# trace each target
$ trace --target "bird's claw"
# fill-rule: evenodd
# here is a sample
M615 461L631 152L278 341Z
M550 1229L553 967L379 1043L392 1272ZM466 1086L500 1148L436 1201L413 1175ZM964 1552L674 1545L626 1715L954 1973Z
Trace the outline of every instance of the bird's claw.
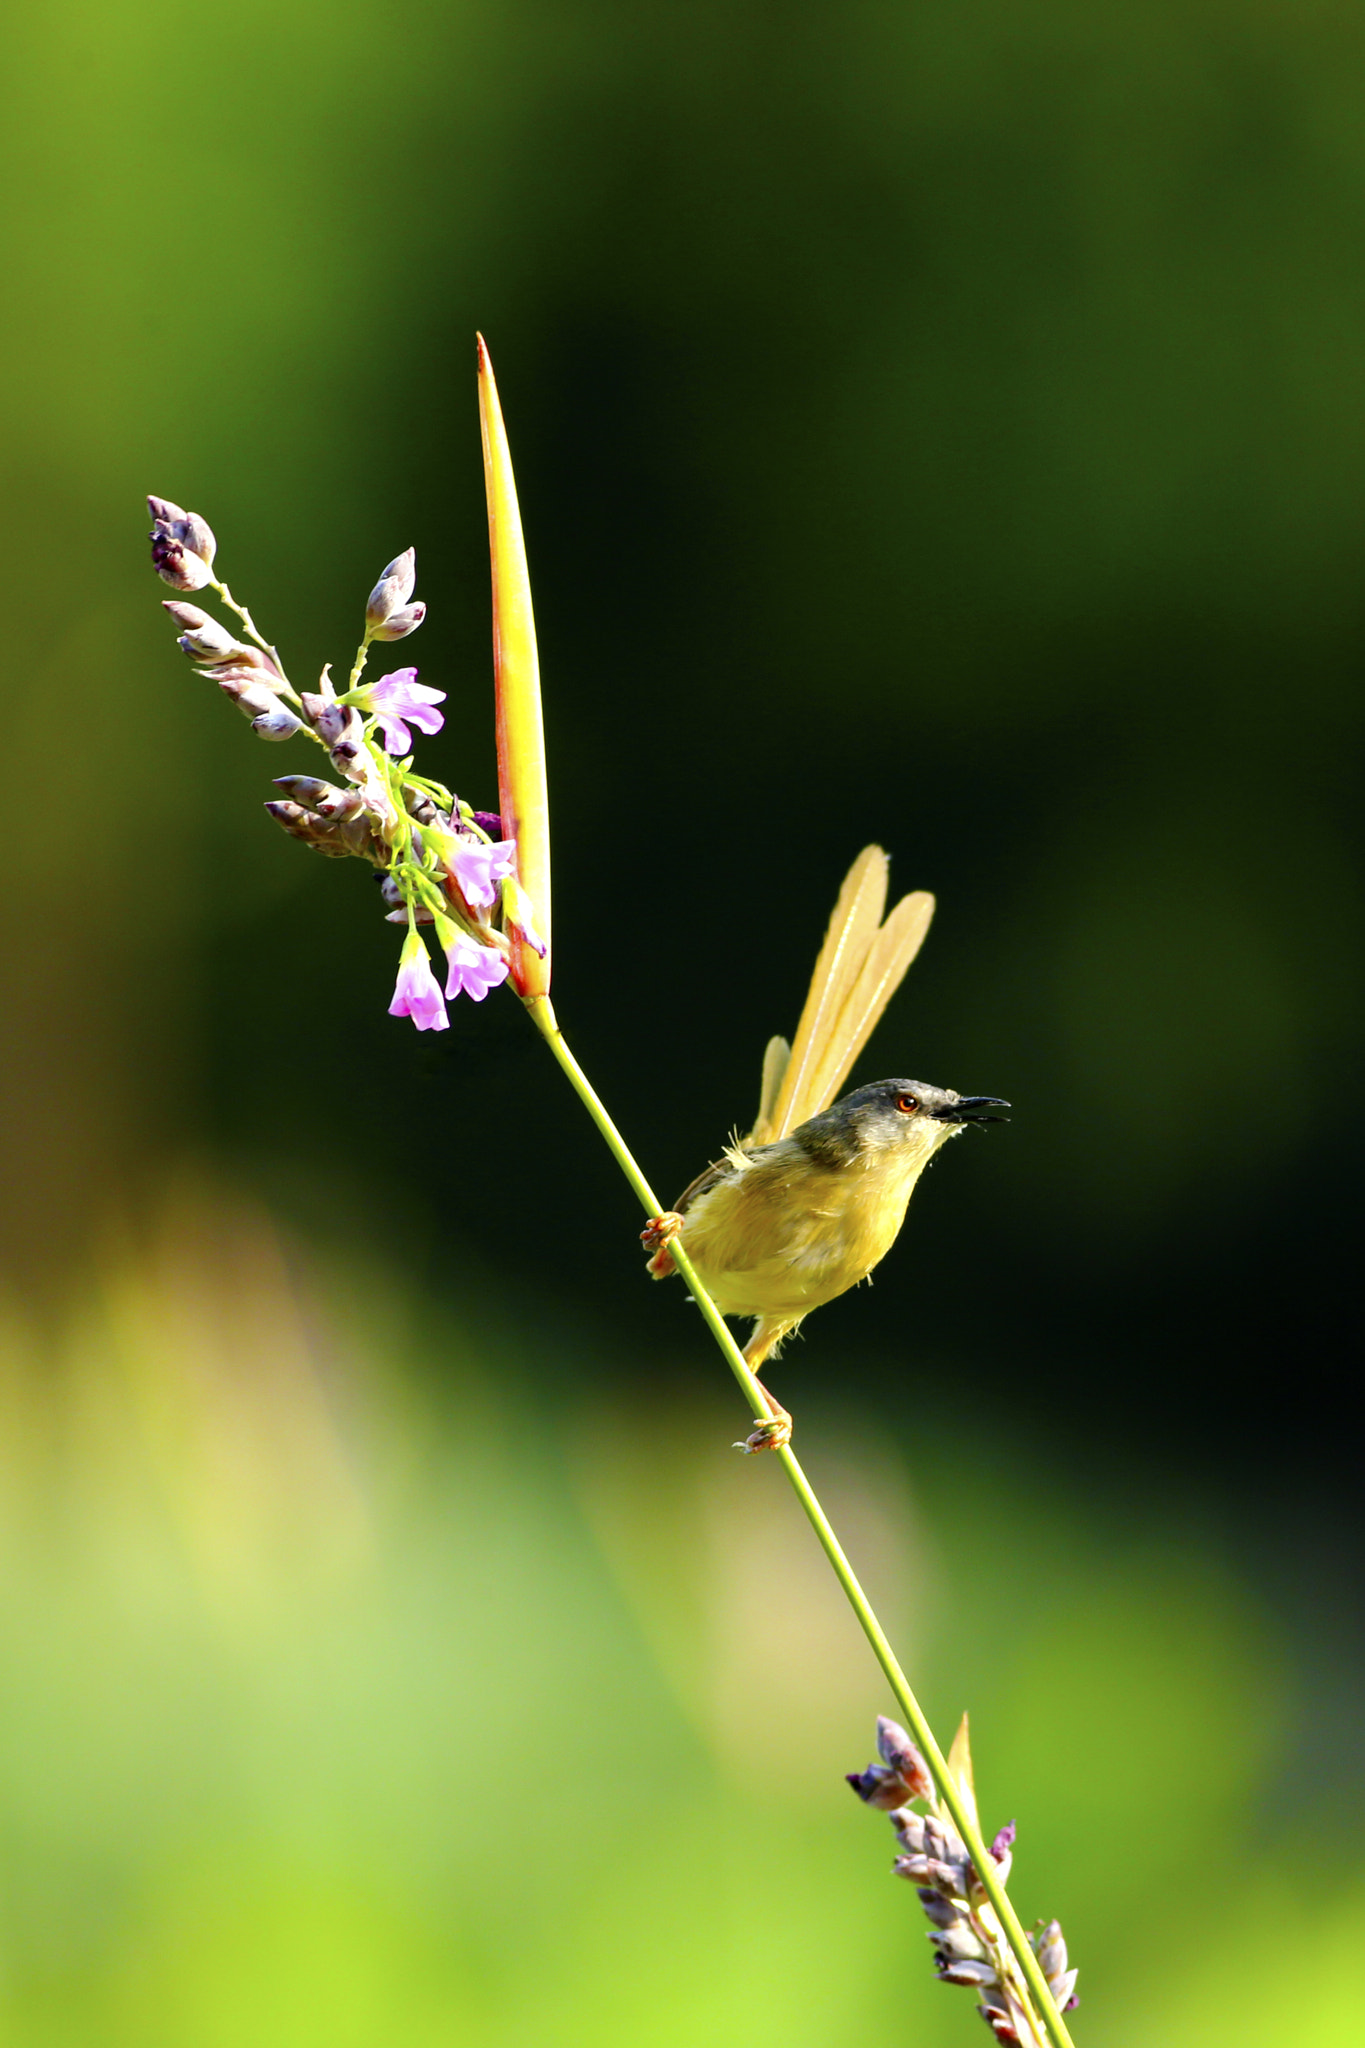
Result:
M648 1270L655 1279L669 1276L676 1268L667 1247L681 1230L685 1219L677 1211L667 1211L651 1219L640 1235L641 1244L653 1254L648 1263Z
M747 1455L771 1449L783 1448L790 1443L792 1435L792 1418L784 1412L756 1425L748 1437L733 1446Z

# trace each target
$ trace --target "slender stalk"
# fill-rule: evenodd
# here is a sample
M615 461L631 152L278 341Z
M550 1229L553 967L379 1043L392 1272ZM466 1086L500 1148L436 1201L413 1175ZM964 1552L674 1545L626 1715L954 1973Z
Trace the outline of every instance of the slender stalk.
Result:
M371 634L367 631L358 647L346 688L346 695L356 688L367 661L371 638ZM345 702L345 694L341 700Z
M1038 1961L999 1876L997 1866L969 1814L957 1782L862 1587L801 1466L789 1446L781 1446L776 1453L884 1673L893 1694L964 1845L1026 1981L1052 2048L1075 2048ZM533 997L525 1005L648 1215L661 1214L661 1206L618 1130L565 1041L547 997ZM725 1322L677 1240L670 1241L669 1251L759 1421L767 1420L770 1413L760 1387Z
M281 659L276 648L267 642L256 627L248 609L233 597L227 585L223 582L213 581L211 585L225 606L234 612L242 622L250 638L270 657L280 678L279 694L285 695L296 704L299 700L297 694L286 678Z

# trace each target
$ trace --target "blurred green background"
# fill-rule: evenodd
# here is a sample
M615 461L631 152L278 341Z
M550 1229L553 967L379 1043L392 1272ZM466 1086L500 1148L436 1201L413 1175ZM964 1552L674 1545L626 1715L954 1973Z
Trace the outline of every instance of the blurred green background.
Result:
M8 21L0 76L9 791L0 1013L0 1591L7 1676L0 1705L0 2031L24 2048L91 2040L148 2048L972 2041L970 1997L933 1985L912 1896L886 1879L892 1838L838 1781L866 1761L884 1690L774 1469L730 1458L738 1405L680 1292L644 1284L631 1199L511 999L461 1007L430 1041L384 1015L398 950L363 876L285 842L259 809L294 750L266 752L184 668L145 557L148 489L209 517L225 574L301 675L348 655L378 568L413 543L430 616L409 656L451 699L422 765L492 804L487 574L471 336L489 336L512 437L536 588L556 814L556 1005L571 1039L665 1194L752 1114L764 1038L792 1025L838 879L869 838L941 902L931 939L863 1067L1011 1097L1014 1123L952 1150L875 1286L822 1312L774 1381L944 1738L970 1705L986 1822L1020 1821L1013 1889L1025 1919L1059 1913L1082 1973L1082 2044L1336 2042L1349 2032L1365 1913L1358 1699L1365 1667L1358 1439L1351 1422L1362 874L1355 789L1365 617L1365 50L1357 11L1325 4L757 6L247 4L174 20L112 0L57 0Z

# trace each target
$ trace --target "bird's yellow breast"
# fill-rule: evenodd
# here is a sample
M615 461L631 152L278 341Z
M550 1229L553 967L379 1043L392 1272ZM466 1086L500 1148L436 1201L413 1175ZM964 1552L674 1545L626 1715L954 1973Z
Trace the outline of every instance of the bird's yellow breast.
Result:
M817 1165L795 1144L780 1144L699 1195L685 1217L680 1241L724 1314L797 1318L838 1296L865 1277L887 1253L901 1228L910 1194L927 1157L896 1150L869 1154L835 1170Z

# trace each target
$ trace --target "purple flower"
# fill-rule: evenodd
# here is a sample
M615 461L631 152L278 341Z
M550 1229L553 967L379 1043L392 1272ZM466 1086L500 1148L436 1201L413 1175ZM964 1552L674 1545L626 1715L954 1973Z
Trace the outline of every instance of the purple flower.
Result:
M467 902L473 907L484 908L492 906L497 899L500 881L513 872L515 861L515 842L508 840L489 844L470 838L458 837L445 841L446 863Z
M445 994L452 1000L463 992L479 1003L508 976L508 963L501 950L481 945L442 919L439 923L438 935L445 951L449 970Z
M429 736L441 730L445 718L433 707L445 701L446 693L416 683L418 670L414 667L400 670L381 678L356 694L358 699L375 718L383 732L385 748L391 755L402 756L410 753L412 744L408 723Z
M448 1020L439 985L432 971L425 943L416 931L412 931L404 943L394 995L388 1012L395 1016L410 1016L418 1030L443 1030L448 1028Z

